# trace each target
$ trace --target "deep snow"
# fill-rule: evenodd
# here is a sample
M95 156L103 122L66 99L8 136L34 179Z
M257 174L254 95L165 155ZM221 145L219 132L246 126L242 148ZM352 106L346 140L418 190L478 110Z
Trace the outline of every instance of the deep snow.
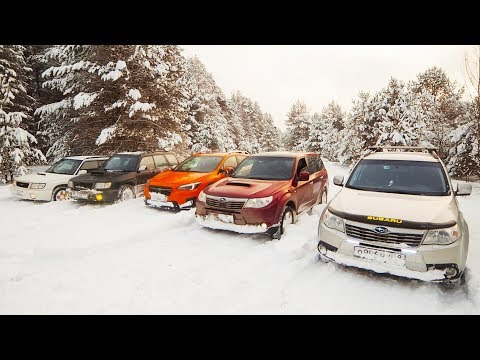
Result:
M288 231L281 240L272 241L262 235L239 234L202 228L195 220L193 210L176 213L146 207L141 198L114 205L81 205L73 202L53 203L36 203L18 200L11 196L7 186L0 187L0 314L66 314L116 314L121 313L172 314L457 314L479 313L480 227L476 214L480 208L480 187L476 185L472 196L459 198L461 208L470 227L470 246L467 264L467 284L462 288L447 290L438 285L377 275L331 263L327 264L317 261L316 236L319 215L324 205L316 206L312 215L304 214ZM334 175L346 173L346 168L326 162L331 181ZM339 188L330 183L330 198Z

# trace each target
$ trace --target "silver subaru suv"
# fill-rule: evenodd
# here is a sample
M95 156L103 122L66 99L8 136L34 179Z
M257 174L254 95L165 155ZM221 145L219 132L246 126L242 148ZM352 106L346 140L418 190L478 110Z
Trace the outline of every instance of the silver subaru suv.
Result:
M433 148L383 146L371 148L372 152L360 159L356 164L346 180L341 176L334 177L334 184L343 187L322 212L318 228L318 250L322 261L334 261L344 265L367 269L379 273L384 273L426 281L441 282L450 286L462 283L467 258L469 239L468 227L458 205L457 196L469 195L472 190L471 184L458 183L454 190L445 167Z

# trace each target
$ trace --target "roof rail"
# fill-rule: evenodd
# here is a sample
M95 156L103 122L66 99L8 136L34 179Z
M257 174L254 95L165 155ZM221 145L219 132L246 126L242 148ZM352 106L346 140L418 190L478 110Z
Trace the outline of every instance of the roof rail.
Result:
M427 152L433 155L435 158L440 159L437 153L438 149L437 147L431 146L394 146L385 145L381 146L370 146L367 148L373 151L371 152L388 151L418 151Z
M378 151L385 150L401 150L406 151L410 150L415 151L424 151L433 152L438 151L438 147L428 146L393 146L386 145L382 146L369 146L368 148L378 152Z
M232 153L236 153L249 154L247 151L239 150L235 150L227 152L230 154Z

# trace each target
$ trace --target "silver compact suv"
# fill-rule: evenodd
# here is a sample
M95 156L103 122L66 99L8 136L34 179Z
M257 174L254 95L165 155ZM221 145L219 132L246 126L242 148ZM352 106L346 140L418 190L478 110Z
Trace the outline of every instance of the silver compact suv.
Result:
M458 183L454 190L445 167L433 148L383 146L385 147L371 147L372 151L357 162L345 181L343 176L334 176L334 184L343 187L322 212L318 228L318 248L320 259L324 261L332 260L344 265L367 269L379 273L384 273L426 281L441 282L450 286L462 283L468 251L469 237L468 227L458 205L457 196L469 195L472 190L471 184Z

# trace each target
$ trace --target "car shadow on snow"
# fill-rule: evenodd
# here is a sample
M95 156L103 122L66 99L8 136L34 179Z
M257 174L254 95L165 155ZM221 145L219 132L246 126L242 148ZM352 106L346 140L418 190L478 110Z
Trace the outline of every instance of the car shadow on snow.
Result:
M246 233L239 233L221 229L213 229L205 227L202 227L202 231L213 234L217 234L226 235L231 238L242 239L242 240L246 239L251 240L260 244L261 244L273 241L272 240L269 234L256 233L254 234Z
M416 279L406 278L386 273L377 273L371 270L330 262L326 264L317 257L317 263L325 265L331 264L344 273L351 274L358 276L364 279L382 283L386 286L390 284L399 284L397 285L416 289L423 288L429 288L433 291L437 291L444 295L452 295L457 296L463 294L467 300L473 301L469 297L470 292L468 286L470 275L470 270L466 267L465 274L465 279L460 285L453 287L449 287L437 282L429 282Z

